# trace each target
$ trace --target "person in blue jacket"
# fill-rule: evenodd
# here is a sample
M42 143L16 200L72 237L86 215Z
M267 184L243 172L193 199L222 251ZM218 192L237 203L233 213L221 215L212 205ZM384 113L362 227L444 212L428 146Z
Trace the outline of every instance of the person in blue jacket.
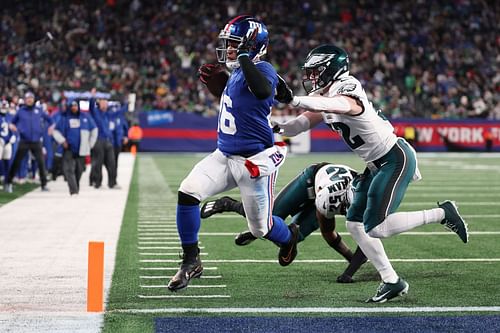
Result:
M125 113L128 108L128 104L124 104L118 109L115 108L112 114L113 123L112 128L112 137L114 153L115 161L115 171L117 175L118 169L118 161L119 155L124 145L127 145L128 141L128 133L129 127L127 121L125 117Z
M92 97L89 101L89 110L91 115L95 122L98 129L98 138L96 143L91 152L91 161L90 184L96 188L96 189L101 187L102 179L102 169L103 163L106 168L108 176L108 188L117 188L116 177L116 169L114 152L112 142L112 138L111 129L113 120L108 109L108 101L104 99L95 100L96 91L94 87L92 90Z
M20 139L19 145L11 168L8 177L6 184L6 192L12 192L12 181L21 162L26 154L31 151L36 160L39 167L39 171L42 191L48 191L45 164L43 156L42 145L41 138L45 129L43 121L50 127L53 123L52 119L43 111L41 107L35 105L35 95L31 92L26 92L24 100L25 104L20 107L16 115L13 117L12 122L9 126L12 131L19 133Z
M98 135L98 130L94 121L90 116L85 113L80 112L78 101L71 101L69 108L65 115L61 116L56 126L53 137L64 149L62 165L64 175L67 181L69 187L70 195L78 194L80 187L80 179L85 167L85 156L90 155L91 148L95 145Z

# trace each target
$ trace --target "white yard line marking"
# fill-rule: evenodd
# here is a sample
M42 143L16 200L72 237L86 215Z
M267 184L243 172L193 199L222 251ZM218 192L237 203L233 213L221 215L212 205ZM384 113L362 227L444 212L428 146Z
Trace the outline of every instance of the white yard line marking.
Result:
M499 194L497 193L455 193L453 198L460 198L464 197L471 198L483 197L490 198L500 198ZM405 198L413 197L423 198L427 198L430 196L426 193L414 193L408 192L406 193L405 194Z
M138 249L141 250L147 250L158 249L175 250L180 250L183 248L178 246L176 247L162 246L144 247L139 246ZM199 249L203 249L206 247L200 246Z
M411 231L409 232L405 232L398 235L403 236L417 236L440 235L446 235L453 236L457 234L447 231L425 232L415 232ZM236 236L238 233L226 232L203 232L198 235L207 236ZM469 231L469 235L499 235L500 231ZM322 235L317 231L309 234L313 236L317 236ZM346 236L351 235L347 232L338 232L342 236Z
M231 213L225 213L223 214L215 215L207 219L232 219L239 218L244 219L240 215ZM500 214L490 214L470 215L463 215L461 214L463 218L467 219L468 218L500 218ZM343 216L338 216L339 219L343 219L345 217ZM461 205L460 202L459 205Z
M232 296L228 295L138 295L139 298L150 299L163 299L182 298L229 298ZM118 312L120 311L113 310L111 311L107 311L110 312ZM192 287L191 285L190 288Z
M224 285L195 285L191 284L190 283L189 288L225 288L228 286ZM167 288L167 285L140 285L141 288L150 288L154 289L159 288Z
M168 279L172 278L171 274L170 276L140 276L141 279L153 279L151 280L158 279ZM220 275L213 275L211 276L203 275L198 278L205 279L219 279L223 277Z
M157 235L166 236L177 235L177 232L173 233L175 232L138 232L138 236L153 236ZM176 238L170 238L173 239L178 239L178 237Z
M139 241L138 244L140 245L157 244L167 244L167 242L163 241ZM177 241L176 244L179 244Z
M189 312L206 313L408 313L461 312L500 312L500 306L476 306L474 307L344 307L340 308L328 307L291 307L247 308L164 308L142 309L118 309L106 311L110 313L114 312L123 313L148 313L152 314L163 313L185 313ZM166 295L164 296L152 296L147 298L170 298L177 295ZM230 297L223 295L204 295L210 297ZM139 297L143 297L141 294Z
M163 240L170 239L167 237L139 237L139 241L156 240ZM180 245L180 240L176 241L168 241L162 242L165 244L175 244Z
M500 258L441 258L419 259L396 259L390 258L391 262L418 262L425 263L448 262L500 262ZM268 259L270 260L262 259L206 259L202 261L205 263L239 263L243 264L250 263L276 263L278 260ZM304 259L294 260L294 263L345 263L345 260L337 259L310 259L312 260ZM153 262L164 263L177 263L179 260L163 259L144 259L138 261L143 262L148 262L155 263Z
M148 253L140 252L139 255L148 256L178 256L179 254L179 252L175 252L155 253ZM202 252L198 253L202 256L204 256L208 255L208 253Z
M156 235L160 236L165 236L164 239L167 240L179 240L179 237L169 237L169 235L173 235L173 233L139 233L138 235L139 237L146 236L156 236Z
M137 227L137 229L139 232L142 231L173 231L177 232L177 227Z
M167 271L174 270L176 271L180 268L176 267L142 267L138 268L141 270L158 271ZM204 271L209 270L216 270L219 268L217 267L203 267Z
M460 207L467 206L498 206L500 202L496 201L492 201L494 202L458 202L458 206ZM427 202L404 202L400 205L403 206L414 206L429 205L429 203Z

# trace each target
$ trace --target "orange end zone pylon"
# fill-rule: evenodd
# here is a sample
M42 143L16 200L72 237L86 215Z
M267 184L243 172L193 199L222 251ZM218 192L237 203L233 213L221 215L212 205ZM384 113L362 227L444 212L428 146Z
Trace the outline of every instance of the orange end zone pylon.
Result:
M95 242L91 241L88 245L88 275L87 298L87 312L103 312L104 272L104 242Z

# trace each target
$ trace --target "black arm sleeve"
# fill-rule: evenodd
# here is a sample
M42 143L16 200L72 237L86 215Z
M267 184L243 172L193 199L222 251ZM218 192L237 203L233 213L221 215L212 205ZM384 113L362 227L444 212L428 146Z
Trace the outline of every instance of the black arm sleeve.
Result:
M265 99L269 97L272 93L272 86L266 78L257 68L254 63L250 60L248 56L242 56L238 58L239 62L246 80L251 91L258 99Z

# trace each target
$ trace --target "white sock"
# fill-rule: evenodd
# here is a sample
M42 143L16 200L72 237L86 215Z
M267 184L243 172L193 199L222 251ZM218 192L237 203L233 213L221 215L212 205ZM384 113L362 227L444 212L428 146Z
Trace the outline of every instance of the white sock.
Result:
M401 212L388 215L383 222L369 232L370 236L378 238L384 238L414 229L416 227L427 224L434 223L440 223L444 218L444 210L441 208L434 208L434 209L411 212Z
M358 222L346 221L346 226L351 235L381 276L382 281L389 283L396 283L398 280L398 276L391 264L385 252L382 242L377 238L372 238L365 232L363 223Z

